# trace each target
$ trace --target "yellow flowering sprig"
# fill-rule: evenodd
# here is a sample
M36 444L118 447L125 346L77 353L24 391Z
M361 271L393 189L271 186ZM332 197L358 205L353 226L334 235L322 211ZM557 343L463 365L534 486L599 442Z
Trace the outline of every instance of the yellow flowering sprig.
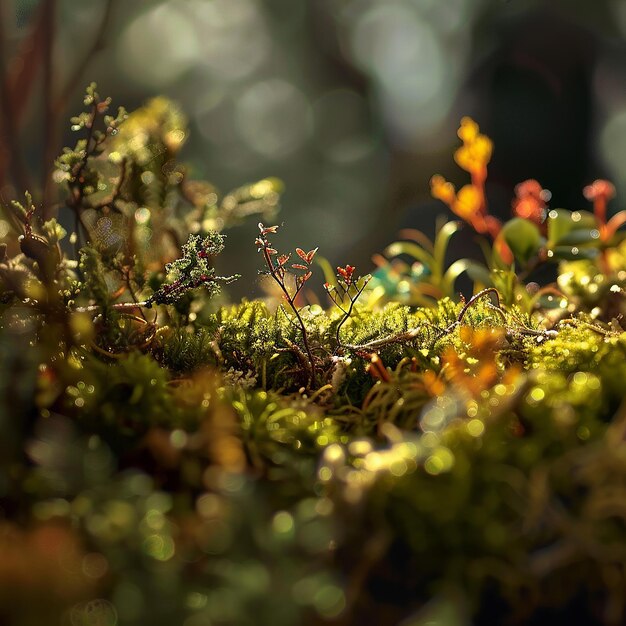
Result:
M499 232L501 226L498 219L488 214L485 191L484 187L487 175L487 166L491 158L493 143L487 136L480 133L478 124L469 117L463 117L457 134L464 144L454 153L454 158L457 164L471 175L471 183L464 186L457 192L453 184L440 175L436 175L431 178L431 194L446 203L454 213L470 224L477 232L490 235L495 238Z

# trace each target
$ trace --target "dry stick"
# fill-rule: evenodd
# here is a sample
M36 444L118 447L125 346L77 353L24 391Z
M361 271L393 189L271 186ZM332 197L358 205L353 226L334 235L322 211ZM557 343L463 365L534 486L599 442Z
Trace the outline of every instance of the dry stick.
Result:
M56 9L56 0L45 0L43 11L45 26L43 33L43 57L44 61L43 74L43 96L44 108L43 115L44 145L41 170L42 174L41 186L42 194L42 212L45 220L50 218L48 208L51 200L52 190L52 181L49 175L55 153L55 126L56 122L53 99L53 51Z
M51 147L54 143L51 137L54 133L55 119L53 114L52 93L52 47L54 32L54 21L56 0L45 0L40 6L33 20L30 32L22 41L20 48L14 58L20 62L15 70L8 72L8 65L4 57L5 51L5 31L0 24L0 80L3 97L5 136L11 152L11 161L14 179L18 186L25 189L31 186L18 149L18 132L28 100L31 94L40 64L44 61L44 131L46 135L43 156L44 161L42 170L46 176L54 154ZM4 180L4 171L0 171L0 187ZM46 197L45 189L48 181L44 180L42 188ZM46 207L48 203L44 203L44 217L48 217Z
M13 106L7 72L6 51L5 17L0 4L0 104L2 111L2 129L10 155L9 160L13 182L19 187L23 189L29 188L29 178L23 163L17 133L16 112ZM0 170L0 187L4 185L5 172Z
M469 308L479 299L484 296L490 293L494 294L496 299L496 307L502 314L503 312L501 308L499 292L494 287L490 287L482 290L473 296L466 302L458 316L456 324L460 324Z
M9 89L16 128L20 129L23 119L23 115L28 109L27 104L31 96L43 57L44 37L44 32L46 28L46 3L40 3L36 14L31 21L32 25L29 32L18 45L19 47L13 58L14 62L7 76Z
M110 309L121 312L144 308L148 308L152 306L151 302L147 301L117 303L110 305ZM89 306L78 307L72 310L73 312L80 313L102 312L103 307L99 305L87 305Z
M486 288L477 293L468 300L461 310L457 318L454 322L444 329L441 328L428 322L422 322L421 326L416 327L404 332L388 336L359 345L347 344L342 344L344 348L355 351L364 350L376 350L391 344L396 343L408 342L416 338L424 327L428 327L438 332L440 334L435 338L438 339L452 332L457 326L461 324L467 312L476 302L479 299L490 293L495 295L496 299L496 306L490 307L501 315L506 324L506 317L504 312L500 306L500 299L498 291L494 288ZM557 331L553 330L537 330L526 327L518 320L520 324L520 328L515 330L521 334L536 336L553 337L557 335Z
M394 343L399 343L408 342L418 337L424 326L427 326L433 328L443 334L446 331L434 325L424 322L423 325L398 334L388 336L362 344L357 345L351 344L342 344L344 348L355 351L361 351L376 350Z

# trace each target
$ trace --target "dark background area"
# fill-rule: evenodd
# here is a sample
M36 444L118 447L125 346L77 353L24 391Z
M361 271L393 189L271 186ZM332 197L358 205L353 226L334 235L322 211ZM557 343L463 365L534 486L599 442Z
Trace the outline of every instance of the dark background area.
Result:
M63 122L81 107L81 90L91 79L129 111L157 93L174 98L189 118L190 137L183 154L194 176L208 179L224 191L262 177L277 176L286 186L280 219L286 224L279 242L285 247L319 248L332 263L351 263L366 271L372 267L369 257L394 239L399 228L418 227L432 236L437 215L447 213L444 205L430 199L428 181L437 172L460 184L468 182L453 160L458 122L463 115L473 116L496 144L487 186L492 213L508 216L514 184L533 176L552 192L552 206L574 209L586 206L580 189L599 175L613 179L622 198L626 188L626 4L621 1L419 0L58 0L54 5L54 39L50 44L51 86L40 79L20 114L19 145L35 189L45 156L46 94L62 89L98 38L103 16L108 16L101 44L68 94L58 118ZM16 55L43 3L35 0L1 0L5 74L18 71ZM224 266L245 276L236 286L237 295L259 295L256 273L258 260L253 243L256 225L251 223L230 231ZM1 191L3 201L20 194L19 183L8 173ZM9 172L12 156L4 137L3 151ZM59 136L55 152L73 139ZM0 234L6 234L7 223L0 223Z

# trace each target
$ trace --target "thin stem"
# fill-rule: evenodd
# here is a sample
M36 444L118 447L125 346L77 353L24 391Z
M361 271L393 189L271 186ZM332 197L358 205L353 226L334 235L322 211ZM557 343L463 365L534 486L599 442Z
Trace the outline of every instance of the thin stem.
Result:
M115 207L115 202L119 197L126 178L126 159L122 159L120 163L120 175L112 190L110 195L98 203L91 205L91 208L98 210L109 206L115 211L119 212L119 208Z
M293 326L294 328L298 329L299 327L297 323L293 321L285 309L282 303L279 306L279 310L282 312L289 324Z
M494 294L496 299L496 307L501 310L500 301L500 297L499 293L496 288L489 287L482 290L470 298L463 307L457 318L457 323L461 323L467 312L470 307L473 306L476 301L482 297L490 293Z
M74 244L74 253L77 260L79 259L80 247L81 249L80 240L80 221L78 212L74 212L74 233L75 237Z
M126 267L123 274L124 278L124 281L127 287L132 299L135 304L139 304L139 300L132 286L131 278L130 273L130 269ZM140 310L140 314L143 319L147 322L147 320L142 310Z
M423 329L423 326L427 326L432 327L440 333L444 335L447 331L426 322L424 322L422 326L414 328L404 332L388 336L362 344L357 345L351 344L343 344L342 347L353 351L377 350L390 344L408 342L417 338Z
M110 308L116 311L125 311L144 308L150 308L151 304L148 299L147 301L116 303L111 305ZM83 313L98 312L102 311L102 307L99 305L87 305L89 306L78 307L74 309L74 312Z
M285 285L283 280L277 274L269 252L265 245L263 251L264 259L272 277L280 287L286 299L294 313L298 321L302 334L303 342L307 356L311 364L310 383L311 387L315 385L315 361L309 343L307 329L298 310L293 301L295 297L290 294Z
M82 211L84 195L84 187L81 181L83 173L87 166L88 160L93 152L90 148L93 139L98 113L98 103L94 102L85 145L84 154L75 172L72 172L73 182L69 183L70 190L70 194L65 204L74 212L74 218L77 240L77 246L80 235L80 225L83 228L86 239L89 240L89 232L83 220L81 211Z
M50 215L50 207L52 200L53 187L50 172L54 158L55 149L56 121L53 99L53 57L56 4L56 0L46 0L43 11L45 26L43 33L43 93L44 109L43 114L44 144L41 169L42 209L44 219L48 219Z
M340 332L341 328L344 324L350 317L356 302L366 286L368 281L365 281L363 285L357 291L354 297L350 299L350 305L347 311L346 311L340 306L335 302L335 303L344 313L343 317L340 321L337 327L336 332L336 341L338 346L342 346L340 339Z
M94 57L105 45L105 34L110 22L117 0L107 0L103 15L91 45L74 71L59 95L55 99L51 92L46 94L46 148L44 156L45 160L44 169L46 177L44 185L44 219L51 217L53 205L51 197L53 188L50 175L51 171L51 166L57 146L60 142L60 136L58 120L63 115L70 97L77 88L86 69ZM50 63L50 54L46 63ZM51 4L57 0L50 0Z

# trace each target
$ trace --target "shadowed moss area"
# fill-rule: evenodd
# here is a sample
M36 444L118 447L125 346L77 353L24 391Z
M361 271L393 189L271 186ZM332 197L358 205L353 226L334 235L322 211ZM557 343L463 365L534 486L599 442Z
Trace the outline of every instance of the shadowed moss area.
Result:
M21 626L36 624L233 626L362 625L453 626L575 624L619 626L626 618L626 414L623 403L626 362L625 300L626 260L620 213L607 220L606 205L614 193L608 181L597 181L584 190L594 211L552 210L538 181L526 181L516 188L511 219L503 223L489 213L484 187L493 144L468 117L461 122L456 160L471 182L458 190L439 176L432 179L433 193L481 237L485 262L461 259L445 263L461 222L442 223L433 242L417 231L404 231L365 276L349 264L333 269L318 250L279 251L280 227L261 224L254 245L267 298L231 304L221 287L241 277L219 270L226 229L246 218L273 220L279 206L280 181L265 178L222 196L209 182L192 180L177 154L187 134L184 117L174 104L160 97L136 112L109 114L111 103L91 85L85 97L85 112L71 120L80 139L57 160L55 178L66 197L64 219L44 215L30 196L2 208L10 231L0 249L0 623ZM473 281L472 295L457 297L454 284L462 273ZM542 285L535 280L548 272L556 280ZM323 300L311 287L322 281Z

